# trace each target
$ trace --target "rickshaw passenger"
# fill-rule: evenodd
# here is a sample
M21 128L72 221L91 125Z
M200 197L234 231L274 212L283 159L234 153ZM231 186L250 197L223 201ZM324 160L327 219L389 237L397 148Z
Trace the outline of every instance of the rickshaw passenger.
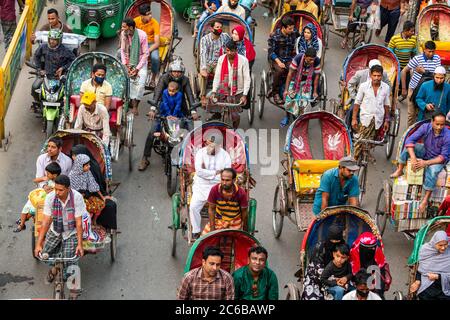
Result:
M237 25L232 31L231 35L232 39L236 44L237 48L237 52L238 54L246 57L249 63L249 68L251 72L251 70L255 61L256 55L256 54L255 50L251 41L246 38L245 37L245 29L242 25Z
M209 220L202 233L203 235L215 230L228 229L240 229L247 230L248 205L249 201L248 196L245 190L236 184L236 180L237 174L235 170L231 168L224 168L221 173L221 183L214 186L209 193L208 202L209 206L208 210Z
M384 292L389 290L392 280L388 263L386 261L382 246L379 243L375 235L371 232L364 232L355 240L351 247L350 254L350 262L353 274L356 276L361 269L367 272L372 271L367 268L377 267L379 271L379 278L375 276L375 281L380 279L380 283L370 283L370 286L374 285L375 287L371 290L384 299Z
M437 231L428 243L423 244L419 252L419 266L416 275L416 281L411 285L410 290L413 293L417 291L420 300L450 300L450 250L448 246L448 237L445 231Z
M61 174L68 175L72 167L72 160L66 155L62 151L63 142L61 138L57 137L53 137L49 139L47 146L47 153L42 154L38 157L36 163L36 175L33 181L38 184L38 187L44 187L47 183L48 179L45 170L46 166L51 163L55 162L59 164L61 168Z
M140 16L136 17L134 20L136 24L136 28L142 30L147 34L148 44L149 49L148 50L150 57L152 77L151 78L150 87L153 88L156 86L155 81L156 77L159 73L160 65L159 49L160 45L160 27L158 22L152 15L151 7L149 3L145 3L138 8Z
M96 93L88 91L83 94L80 102L81 104L79 108L76 121L73 129L85 130L90 132L94 132L98 137L102 139L103 143L107 146L109 146L109 143L111 134L109 122L109 115L108 111L105 106L101 104L96 101Z
M235 300L278 300L279 296L278 282L276 274L268 267L266 263L268 256L267 250L259 245L255 247L251 247L248 252L248 265L242 267L238 269L232 274L234 282L235 292Z
M147 34L143 31L136 28L136 24L133 19L126 17L122 23L122 29L120 38L121 47L120 45L121 60L122 64L126 66L128 70L128 74L130 78L130 105L131 103L130 111L134 113L137 117L139 103L143 96L147 77L147 69L149 52L148 49L148 41Z
M340 244L334 248L333 253L333 259L324 269L321 275L321 282L324 287L327 287L327 291L333 296L334 300L342 300L345 293L349 288L349 284L352 277L352 272L350 264L348 260L349 258L349 248L347 244Z
M359 141L359 139L365 139L374 140L379 135L380 131L388 133L389 125L390 90L389 86L381 81L383 72L383 67L376 65L370 69L370 79L359 86L358 93L353 108L351 125L357 139L355 146L354 156L357 161L361 155L362 145Z
M230 37L227 33L222 33L223 22L215 20L211 24L211 32L205 35L201 38L199 51L200 55L200 71L199 75L200 95L202 104L205 108L207 102L206 94L208 77L214 74L221 50L225 47L226 43L229 41Z
M419 109L418 121L425 119L430 119L432 113L438 111L447 114L450 109L450 84L445 82L446 71L444 67L440 66L435 69L434 74L434 80L427 81L422 84L416 97L416 102Z
M66 24L63 23L60 19L58 11L54 8L51 8L47 10L47 15L48 23L43 25L39 30L40 31L49 31L52 29L56 29L61 31L64 33L72 33L72 29ZM36 36L34 32L33 32L30 39L32 44L34 44L36 39Z
M221 5L221 1L219 0L205 0L204 3L204 9L205 9L202 14L198 20L198 22L195 26L194 32L192 37L194 38L197 36L199 27L203 22L206 18L212 14L214 14Z
M224 168L228 168L231 167L231 158L227 151L223 149L223 137L219 134L215 134L211 132L205 134L206 146L197 151L195 158L195 172L196 172L192 188L192 197L189 207L189 211L192 228L193 238L196 239L200 236L201 228L201 211L208 199L211 190L213 186L220 182L220 174Z
M347 204L347 200L350 205L355 206L359 205L358 199L360 192L358 180L354 173L360 169L356 161L352 156L347 156L340 159L338 168L329 169L323 174L320 181L320 185L315 194L313 208L313 212L316 216L327 207Z
M291 62L295 55L295 44L298 32L295 29L295 21L290 17L286 16L281 21L281 28L276 30L270 34L268 41L268 57L271 62L273 70L273 78L272 89L269 94L273 97L275 104L282 104L283 100L280 96L280 88L282 81L287 75Z
M347 85L350 95L353 99L356 98L356 95L358 91L359 86L363 83L369 80L370 80L370 70L374 65L382 66L381 62L377 59L373 59L369 61L369 63L368 67L369 68L356 71L355 73L350 79ZM389 80L387 72L383 70L382 82L386 83L391 89L391 85L392 87L390 80Z
M308 23L303 29L301 35L297 38L296 47L295 45L297 54L301 53L305 53L309 47L313 47L316 51L319 58L321 57L322 43L321 39L318 38L317 30L316 26L312 23Z
M342 300L360 300L364 301L377 300L382 300L379 295L371 291L368 286L369 274L363 268L354 275L353 279L354 285L355 283L356 290L351 291L343 296Z
M437 112L433 114L431 123L426 123L422 125L410 136L406 140L404 149L399 158L397 170L391 176L392 179L403 175L403 170L409 157L410 158L413 170L416 171L421 169L425 169L424 182L423 187L425 191L425 195L419 207L419 212L422 213L426 210L430 196L435 187L438 175L450 158L450 130L446 126L446 115L440 112ZM417 143L422 140L424 143Z
M223 3L221 7L215 12L218 13L230 13L234 14L238 16L243 20L246 21L246 12L244 8L240 5L239 4L239 0L229 0L227 4Z
M233 41L229 41L226 45L226 53L219 58L216 69L212 89L210 94L210 98L213 102L217 93L219 100L231 103L238 103L242 106L247 105L247 98L251 83L250 71L248 61L246 57L238 54L236 45ZM239 128L240 118L239 112L243 112L241 108L235 112L232 112L233 128L235 129ZM214 117L220 117L220 114L216 113Z
M36 245L34 251L35 256L38 257L41 252L52 254L59 253L54 251L59 249L63 258L71 258L75 256L82 257L84 254L82 243L83 232L82 223L82 214L87 210L81 194L70 187L70 180L68 176L64 175L60 175L55 180L55 190L46 196L44 208L43 212L44 216ZM78 261L64 262L63 278L67 279L69 275L66 268L71 265L76 265ZM53 281L56 275L56 270L53 266L49 271L47 278L49 282Z
M107 69L104 64L95 64L92 69L91 79L85 80L82 84L80 88L80 96L83 96L84 93L89 91L91 92L95 92L96 96L96 101L101 104L105 106L108 111L110 107L112 99L113 92L111 84L105 80L106 76Z
M302 295L301 300L322 300L324 295L323 288L320 281L320 277L323 271L324 267L328 265L333 259L333 252L336 246L340 244L345 244L345 241L343 237L343 228L336 223L333 223L328 229L327 237L324 241L317 242L310 257L308 257L309 263L305 271L304 289ZM295 276L299 276L298 271Z

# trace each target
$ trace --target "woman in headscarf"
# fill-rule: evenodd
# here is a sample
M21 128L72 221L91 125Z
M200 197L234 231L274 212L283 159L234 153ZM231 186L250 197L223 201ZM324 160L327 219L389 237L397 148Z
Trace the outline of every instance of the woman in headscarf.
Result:
M232 40L236 43L237 47L237 51L240 55L244 56L248 59L249 63L249 67L251 71L254 61L255 63L256 54L255 50L251 41L246 38L245 37L245 29L242 25L238 25L232 29Z
M297 54L306 52L306 51L309 47L313 47L317 52L317 55L320 59L321 55L320 46L316 26L312 23L308 23L303 29L301 34L300 37L298 37L296 45Z
M324 292L320 281L320 277L324 268L333 258L332 254L335 247L340 244L345 244L345 240L343 238L343 228L337 224L332 224L328 230L328 235L326 241L318 242L315 246L312 254L309 258L309 263L305 271L304 288L301 300L324 300ZM298 271L295 276L299 276Z
M104 176L98 163L95 158L89 150L85 145L80 144L73 147L71 151L72 155L72 158L74 161L77 155L82 154L89 156L90 160L90 170L98 185L99 185L101 194L105 197L105 206L100 215L97 219L97 224L102 225L104 228L116 230L117 228L117 207L116 203L112 198L107 196L108 194L106 190L106 181Z
M420 249L419 254L419 266L416 275L416 281L411 285L410 289L411 293L417 292L418 296L420 300L450 300L450 250L448 246L448 237L445 231L437 231L433 236L429 242L424 244Z
M385 259L383 242L377 240L377 237L371 232L364 232L356 239L351 248L350 253L350 262L353 275L362 269L368 270L367 269L372 266L376 266L379 268L380 272L381 281L379 289L372 290L384 299L384 292L389 290L390 285L392 281L389 266Z

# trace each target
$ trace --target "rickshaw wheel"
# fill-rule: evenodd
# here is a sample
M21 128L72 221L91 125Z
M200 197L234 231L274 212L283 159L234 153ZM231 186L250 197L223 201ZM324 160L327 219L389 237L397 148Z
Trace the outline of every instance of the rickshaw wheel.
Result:
M174 257L175 257L176 253L176 246L177 246L176 242L177 234L177 230L176 228L172 228L173 237L172 239L172 243L171 256Z
M254 120L255 105L256 89L254 76L252 73L251 78L250 95L248 96L248 100L249 108L247 109L248 117L248 121L250 126L253 124Z
M46 139L47 139L53 134L54 120L47 120L46 123Z
M392 133L388 133L388 137L386 145L386 159L390 159L392 155L395 143L395 137Z
M360 190L359 199L359 206L362 207L363 199L364 195L366 191L365 189L366 187L366 182L367 170L366 166L361 166L359 170L358 177L358 182Z
M283 190L280 190L280 185L283 183L281 181L276 187L274 195L272 214L272 225L275 239L276 238L277 240L280 236L283 228L284 215L286 211L286 196L282 194L284 193L284 188L281 188Z
M376 224L381 236L383 236L385 229L390 208L390 201L391 197L390 186L388 181L384 181L383 188L379 191L377 199L377 203L375 212L375 216Z
M404 296L402 292L401 291L397 291L395 292L394 293L394 300L404 300Z
M320 76L321 95L321 105L320 109L324 111L326 110L327 94L327 80L326 75L323 71Z
M286 300L300 300L300 292L296 285L292 283L289 283L285 286L288 288L288 292L286 298Z
M35 260L35 261L39 261L39 259L34 255L34 251L36 243L35 232L35 226L33 225L31 229L31 243L32 255Z
M262 119L264 113L264 109L265 99L267 92L266 77L266 73L264 69L261 74L261 81L260 85L259 94L258 105L259 119Z
M111 263L113 263L116 261L117 253L117 234L116 230L111 230L111 236L110 249L110 253Z
M169 164L170 168L168 171L169 174L167 176L167 191L169 196L172 197L172 196L177 190L177 168L171 164L171 161L169 156Z
M129 171L131 172L133 169L133 158L132 156L134 144L133 146L133 130L134 116L131 112L127 117L126 134L126 146L128 147L128 151L129 157L128 155L129 165Z
M88 48L89 52L95 52L96 50L97 39L89 39L88 44Z

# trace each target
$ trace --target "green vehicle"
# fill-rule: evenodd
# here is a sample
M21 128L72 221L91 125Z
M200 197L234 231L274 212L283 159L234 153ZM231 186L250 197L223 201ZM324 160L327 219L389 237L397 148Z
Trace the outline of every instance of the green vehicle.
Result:
M112 38L117 36L117 32L120 30L122 21L125 15L125 10L128 6L131 0L65 0L65 6L66 20L68 24L72 29L74 33L85 35L88 39L89 49L91 52L96 50L97 41L100 37L107 38Z

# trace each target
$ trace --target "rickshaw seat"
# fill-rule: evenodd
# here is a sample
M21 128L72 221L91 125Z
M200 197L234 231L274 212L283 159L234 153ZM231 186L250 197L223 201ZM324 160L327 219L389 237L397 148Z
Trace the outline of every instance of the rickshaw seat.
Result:
M122 99L118 97L113 96L112 99L110 108L109 113L110 117L110 121L109 122L111 127L115 127L120 124L120 117L119 115L121 112L124 104ZM70 122L74 123L75 122L80 104L81 99L80 95L72 95L70 98L70 105L74 106L73 110L73 114L71 114L70 121Z
M160 61L164 61L170 49L169 46L171 39L170 37L166 37L160 36L159 57L160 56Z
M311 194L315 193L315 190L319 188L320 184L320 180L323 173L328 170L334 168L338 167L340 161L336 160L295 160L293 166L293 172L296 192L304 194Z
M339 163L339 160L295 160L294 164L293 165L293 169L299 172L300 173L319 173L321 174L330 169L338 167Z

